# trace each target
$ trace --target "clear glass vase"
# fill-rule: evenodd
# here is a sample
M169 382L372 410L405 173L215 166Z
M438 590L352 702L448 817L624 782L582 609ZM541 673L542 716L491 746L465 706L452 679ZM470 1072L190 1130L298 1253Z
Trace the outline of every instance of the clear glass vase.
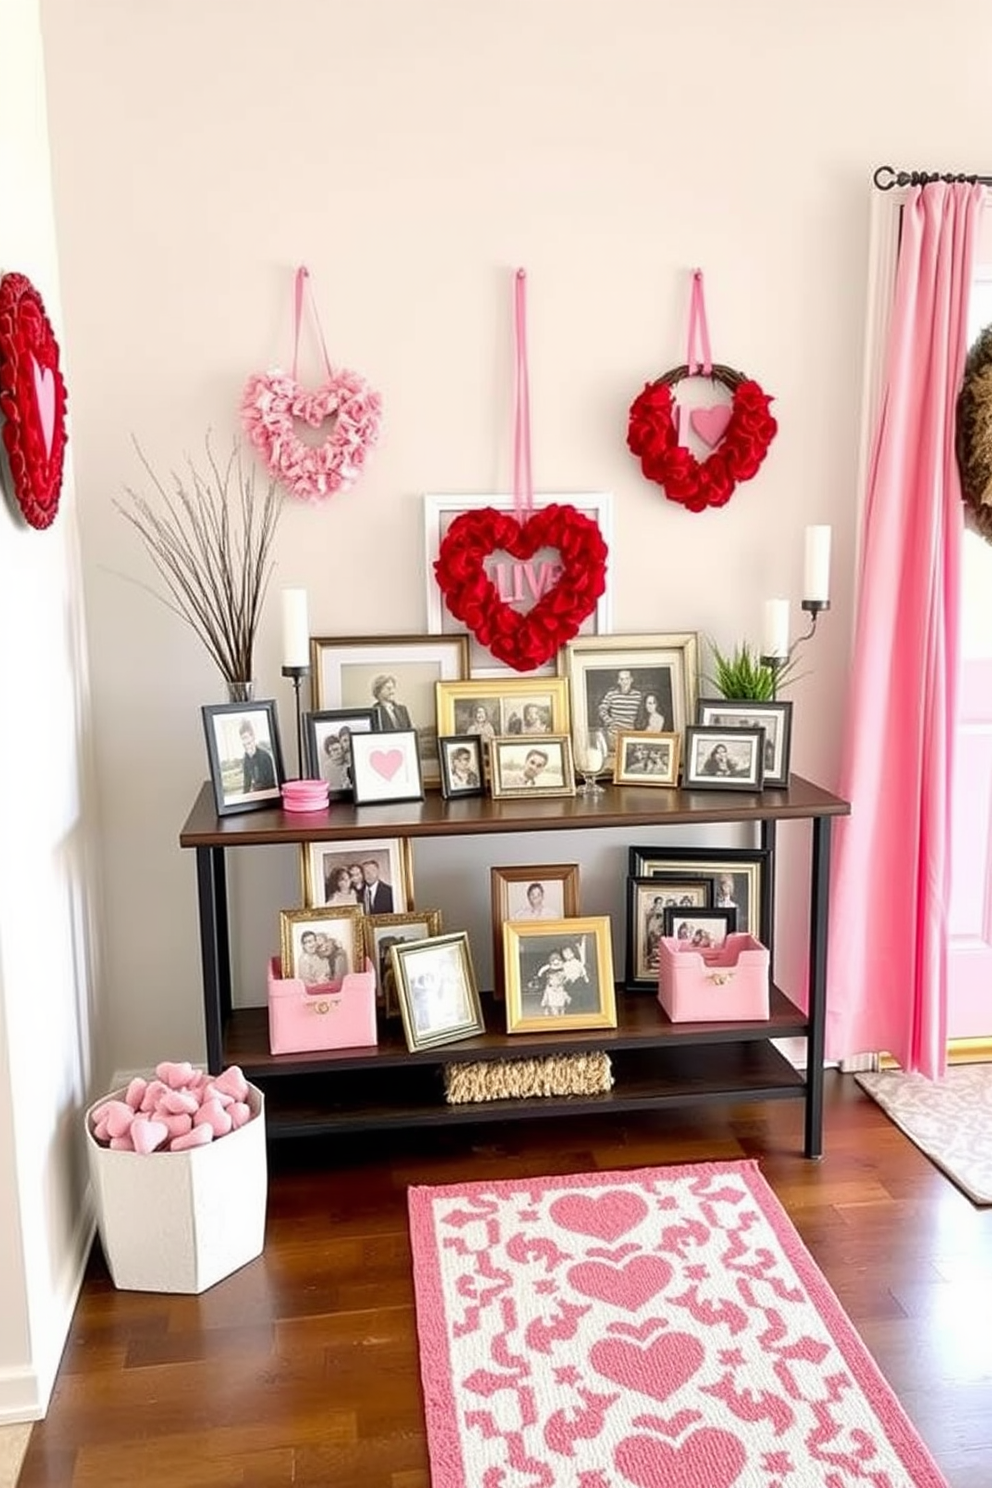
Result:
M246 703L254 700L255 681L234 681L227 678L226 683L229 703Z

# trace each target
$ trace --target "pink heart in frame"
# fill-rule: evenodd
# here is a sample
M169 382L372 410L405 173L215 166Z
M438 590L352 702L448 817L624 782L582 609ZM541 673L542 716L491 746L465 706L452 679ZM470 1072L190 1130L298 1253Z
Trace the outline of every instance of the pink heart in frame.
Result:
M51 457L55 428L56 400L55 380L53 370L49 367L42 367L33 353L31 358L35 396L45 445L46 459Z
M723 437L729 424L733 410L729 404L719 404L706 408L697 408L692 410L689 416L690 426L700 439L711 448L715 447Z
M403 755L399 749L383 750L373 750L369 759L371 767L379 776L388 781L392 780L402 767L403 761Z

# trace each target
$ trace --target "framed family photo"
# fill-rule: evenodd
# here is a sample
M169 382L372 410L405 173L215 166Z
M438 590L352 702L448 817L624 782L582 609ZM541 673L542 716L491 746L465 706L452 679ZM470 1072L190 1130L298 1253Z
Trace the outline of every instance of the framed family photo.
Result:
M307 713L304 720L305 724L309 770L312 777L326 780L329 788L329 800L352 799L353 789L351 736L356 733L367 733L373 731L375 724L374 710L370 709L335 709Z
M624 987L632 991L657 989L659 965L659 942L665 934L665 917L669 909L677 909L686 914L708 910L713 900L713 885L705 878L675 877L668 883L659 878L632 876L627 879L627 924Z
M438 742L441 789L443 796L447 799L458 797L479 795L484 792L484 764L481 738L477 735L440 735Z
M567 733L524 740L516 736L495 738L490 745L491 789L494 798L532 798L554 796L575 796L576 790L570 737Z
M650 635L617 635L579 638L562 649L559 670L569 680L575 738L601 730L605 733L610 761L615 759L618 734L625 731L681 735L695 717L698 664L698 635L690 632Z
M372 710L375 730L382 732L416 730L423 782L434 785L439 783L435 689L437 682L454 681L468 674L468 642L464 631L447 636L416 636L341 638L311 637L311 678L315 711L347 709Z
M570 729L570 714L567 682L560 678L536 678L505 675L490 681L439 682L436 689L437 732L442 735L470 735L480 739L484 747L498 736L519 737L568 733Z
M675 787L678 782L681 735L673 733L619 732L616 736L614 783L622 784Z
M202 709L211 779L218 816L272 807L281 804L281 788L285 778L275 701L206 705Z
M394 945L389 952L408 1049L412 1052L473 1037L486 1032L467 935L461 932Z
M507 1023L507 1032L550 1032L617 1027L617 1017L609 916L591 916L529 924L510 920L503 924Z
M718 949L723 946L728 935L734 932L736 927L736 910L726 908L722 909L710 908L693 910L680 907L668 907L664 915L664 933L667 938L672 938L681 944L700 950Z
M686 753L683 782L685 789L715 788L759 792L763 785L765 729L723 728L690 725L686 730Z
M312 841L301 845L301 871L304 903L311 908L326 906L356 906L367 914L404 913L413 910L412 874L409 844L406 838L371 838L344 842Z
M575 918L579 913L579 866L575 863L494 867L490 868L492 912L494 997L500 1001L504 994L503 923L510 920L529 924Z
M356 907L328 909L283 910L280 916L282 973L284 978L298 978L308 987L338 986L345 975L364 969L365 955L362 911Z
M442 929L441 914L438 909L429 909L417 912L369 915L366 920L367 953L375 968L377 1005L381 1008L386 1018L399 1018L401 1014L389 952L394 946L439 936Z
M500 513L514 514L517 505L512 494L484 495L428 495L424 497L428 631L435 634L452 634L464 627L448 612L433 569L442 542L456 516L489 507ZM521 561L504 554L493 554L483 565L502 599L515 610L525 614L558 578L559 555L553 549L539 550L527 561ZM608 493L586 493L582 494L534 495L535 507L539 509L553 504L568 504L597 524L608 548L612 539L612 499ZM481 642L469 637L469 676L514 676L513 670L497 659ZM581 635L609 635L612 625L609 587L598 601L594 612L582 623ZM540 676L555 672L553 662L530 674Z
M763 702L717 698L699 698L697 706L696 724L724 729L737 728L747 730L764 729L763 783L765 787L787 787L789 782L793 704L791 700L774 700Z
M351 740L353 792L356 805L375 803L421 800L424 795L417 731L410 729L381 733L356 734Z
M631 847L628 853L628 871L631 878L657 879L661 887L658 891L667 896L676 884L702 880L708 887L710 897L701 902L720 908L734 908L736 912L736 930L750 934L767 946L771 946L771 928L768 910L770 899L764 890L770 857L768 849L760 848L714 850L705 848Z

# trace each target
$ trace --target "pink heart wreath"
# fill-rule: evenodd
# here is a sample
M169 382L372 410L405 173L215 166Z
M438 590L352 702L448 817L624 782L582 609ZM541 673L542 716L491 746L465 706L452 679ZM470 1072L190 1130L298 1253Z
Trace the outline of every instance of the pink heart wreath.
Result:
M278 371L249 377L241 404L242 423L249 441L260 453L272 475L295 497L316 503L340 491L350 489L363 470L368 452L378 441L381 421L381 398L359 374L346 369L330 370L327 380L314 392L304 390L294 376ZM334 424L321 445L308 445L295 433L294 420L316 429L330 419Z

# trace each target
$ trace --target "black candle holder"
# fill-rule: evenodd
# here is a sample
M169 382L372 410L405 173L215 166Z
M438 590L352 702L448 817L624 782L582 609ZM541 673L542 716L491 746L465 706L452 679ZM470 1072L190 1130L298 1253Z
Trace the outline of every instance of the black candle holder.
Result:
M303 736L301 689L301 684L304 677L309 676L310 666L283 666L281 670L284 677L291 678L293 682L296 719L296 727L298 778L304 779L304 762L305 758Z

